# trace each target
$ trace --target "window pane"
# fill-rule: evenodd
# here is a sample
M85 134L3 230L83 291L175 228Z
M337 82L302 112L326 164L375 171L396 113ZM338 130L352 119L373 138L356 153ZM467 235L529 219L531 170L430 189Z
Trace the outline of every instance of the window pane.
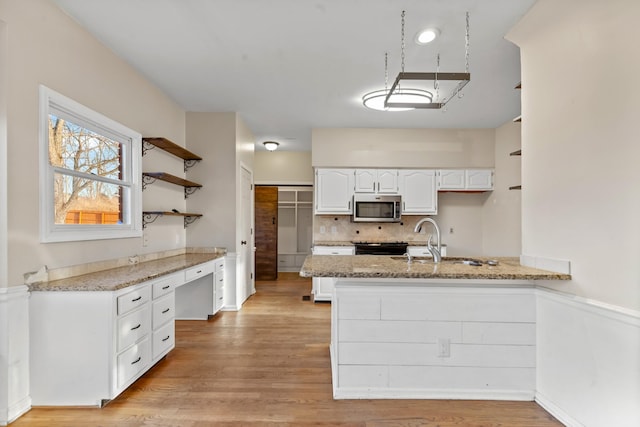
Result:
M114 179L122 179L122 144L112 139L75 124L68 120L63 119L53 114L49 114L49 162L53 166Z
M123 224L122 199L124 190L122 186L56 173L54 177L54 202L55 224Z

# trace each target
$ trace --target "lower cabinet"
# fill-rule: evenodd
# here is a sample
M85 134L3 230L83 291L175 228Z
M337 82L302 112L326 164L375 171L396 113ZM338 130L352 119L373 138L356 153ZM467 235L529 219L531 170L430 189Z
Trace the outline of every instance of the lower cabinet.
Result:
M312 292L314 301L331 301L336 279L332 278L314 277L312 280ZM355 246L314 246L312 251L314 255L355 255Z
M31 396L33 406L99 406L117 396L174 347L174 289L185 280L182 271L117 291L79 291L31 292L30 311Z
M428 250L427 246L407 246L407 252L413 257L432 257L432 255ZM441 247L441 256L447 256L447 248L444 244Z

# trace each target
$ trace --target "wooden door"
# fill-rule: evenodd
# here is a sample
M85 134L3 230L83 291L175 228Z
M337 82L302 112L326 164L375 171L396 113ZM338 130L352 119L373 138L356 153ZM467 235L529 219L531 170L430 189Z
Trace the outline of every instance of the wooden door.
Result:
M255 257L256 280L277 280L277 247L278 225L278 187L272 186L255 186L255 244L256 248Z

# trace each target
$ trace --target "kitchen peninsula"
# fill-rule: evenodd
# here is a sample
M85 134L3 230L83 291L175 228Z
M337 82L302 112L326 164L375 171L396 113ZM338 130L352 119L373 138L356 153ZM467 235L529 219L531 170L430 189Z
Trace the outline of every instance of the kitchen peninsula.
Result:
M300 273L304 277L333 277L336 282L332 303L331 357L334 399L366 398L399 398L534 400L536 384L536 280L570 280L572 276L521 266L517 258L496 258L497 265L489 266L484 258L475 259L482 265L471 265L463 258L446 258L440 263L417 257L409 263L406 258L386 256L311 255L307 257Z

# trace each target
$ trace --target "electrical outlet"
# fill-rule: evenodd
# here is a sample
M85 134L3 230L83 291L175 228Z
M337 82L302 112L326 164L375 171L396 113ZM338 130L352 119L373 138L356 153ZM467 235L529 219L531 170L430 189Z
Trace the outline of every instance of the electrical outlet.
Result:
M450 357L450 339L448 338L438 338L437 343L438 358L439 357Z
M142 246L147 248L149 241L148 231L144 230L143 233L143 239Z
M326 232L326 227L324 226L320 226L320 234L325 234Z
M336 234L337 232L337 228L336 226L332 226L331 228L331 232L332 234Z

